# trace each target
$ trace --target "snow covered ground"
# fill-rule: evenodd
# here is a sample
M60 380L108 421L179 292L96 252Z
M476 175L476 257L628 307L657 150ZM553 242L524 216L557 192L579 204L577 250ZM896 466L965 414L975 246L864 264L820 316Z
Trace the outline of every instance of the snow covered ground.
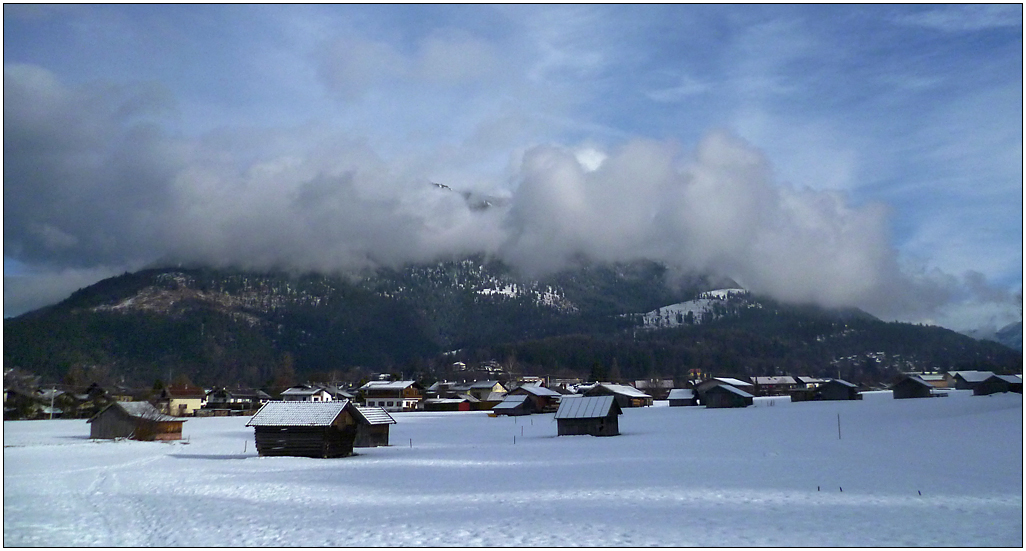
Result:
M359 455L342 459L258 458L246 418L197 418L185 422L185 440L175 443L88 440L89 426L82 420L4 422L4 546L967 546L1023 546L1023 414L1021 394L975 397L960 392L945 398L894 400L885 391L857 402L788 403L782 399L757 399L755 407L731 410L655 407L624 410L618 437L557 437L552 414L518 418L489 418L484 412L395 414L390 447L357 450Z

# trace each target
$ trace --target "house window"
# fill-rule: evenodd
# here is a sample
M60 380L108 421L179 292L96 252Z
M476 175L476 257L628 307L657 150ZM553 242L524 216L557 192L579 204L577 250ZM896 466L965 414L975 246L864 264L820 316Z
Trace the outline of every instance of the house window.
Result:
M392 401L388 401L387 404L387 406L392 407L394 404L394 402Z

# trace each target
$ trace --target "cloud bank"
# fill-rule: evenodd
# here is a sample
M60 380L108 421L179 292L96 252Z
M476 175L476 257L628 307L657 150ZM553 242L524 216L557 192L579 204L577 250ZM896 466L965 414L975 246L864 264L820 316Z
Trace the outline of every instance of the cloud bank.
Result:
M970 298L1002 303L1015 298L990 288L978 273L963 278L908 269L890 243L888 209L879 204L854 205L844 192L792 186L776 180L771 161L757 148L726 131L711 131L691 149L666 140L631 139L607 149L581 145L536 145L513 153L506 187L484 191L508 198L503 206L473 210L461 195L433 187L422 167L384 159L363 141L314 125L281 130L255 129L220 130L192 138L167 131L174 103L159 86L66 86L45 70L31 65L5 65L4 173L4 255L51 274L32 283L5 276L6 292L40 298L60 280L81 285L82 277L163 262L341 272L484 252L505 260L528 274L538 275L564 268L581 255L599 261L650 259L664 262L677 270L728 276L751 290L791 302L858 307L889 319L931 316L961 292Z

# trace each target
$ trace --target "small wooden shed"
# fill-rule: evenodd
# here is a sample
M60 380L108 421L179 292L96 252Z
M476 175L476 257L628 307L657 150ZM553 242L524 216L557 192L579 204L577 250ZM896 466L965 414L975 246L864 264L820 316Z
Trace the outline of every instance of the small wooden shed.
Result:
M357 430L354 447L372 447L389 445L389 426L397 422L382 408L356 406L354 410Z
M693 406L697 405L697 397L693 389L671 389L668 395L669 406Z
M707 389L703 398L705 405L709 408L741 408L753 405L754 401L753 395L727 384L720 384Z
M349 400L324 402L272 401L262 406L246 425L254 427L257 450L260 456L290 456L323 458L344 457L352 454L357 431L355 406Z
M161 441L180 440L182 436L182 426L185 421L159 412L150 402L127 402L117 401L111 403L87 421L90 425L90 439L105 439L126 438L144 441Z
M814 400L858 400L863 397L858 393L856 385L840 379L832 379L815 389Z
M612 436L619 435L617 416L622 414L622 410L612 395L587 397L564 397L554 417L557 422L557 436L572 435Z
M891 387L894 399L925 398L931 398L933 386L916 376L905 376Z

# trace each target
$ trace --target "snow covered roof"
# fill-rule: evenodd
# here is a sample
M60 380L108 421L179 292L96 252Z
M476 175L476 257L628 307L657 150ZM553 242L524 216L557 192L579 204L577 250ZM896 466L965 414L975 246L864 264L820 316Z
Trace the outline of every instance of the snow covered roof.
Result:
M793 376L763 376L761 377L753 377L753 383L761 385L776 385L797 384Z
M394 424L397 422L383 408L377 407L356 406L356 410L358 414L368 424L373 425Z
M415 384L416 381L409 380L405 381L371 381L360 387L360 390L366 390L370 389L381 390L402 390Z
M668 399L672 400L679 399L694 399L694 389L671 389L668 395Z
M735 378L725 377L718 377L711 379L732 386L752 386L751 382L746 382Z
M856 388L857 385L851 383L843 380L841 379L832 379L827 382L830 383L836 383L851 388Z
M470 388L475 389L488 389L492 388L500 382L496 380L487 380L485 381L481 381L473 382L470 386Z
M312 387L304 385L303 386L293 387L286 390L280 394L285 395L304 396L316 394L322 392L327 392L323 389L318 387Z
M994 375L994 376L1006 382L1014 384L1022 384L1023 380L1019 376L1011 375Z
M507 395L502 401L495 405L492 409L495 410L513 409L522 405L527 400L527 395Z
M522 390L530 394L537 396L548 396L555 397L562 396L560 393L544 387L531 385L532 386L525 385L513 390Z
M970 383L977 382L982 382L994 375L994 373L990 371L955 371L949 372L952 376L961 378L965 381Z
M610 395L604 396L582 397L569 399L564 397L554 417L556 419L584 419L604 417L608 416L615 405L615 397ZM620 413L617 407L617 414Z
M245 426L327 426L332 424L335 420L351 403L347 400L326 402L308 402L272 401L264 404Z
M151 404L145 401L131 402L126 402L118 401L105 408L88 420L88 422L92 422L102 413L111 407L116 407L120 409L130 416L151 421L164 422L172 421L185 422L185 420L161 413Z
M651 398L651 396L630 386L604 383L595 386L603 387L615 393L631 397L644 398Z
M731 385L727 384L718 385L708 392L717 392L716 389L722 389L729 392L733 393L746 398L753 397L753 395L739 389Z

